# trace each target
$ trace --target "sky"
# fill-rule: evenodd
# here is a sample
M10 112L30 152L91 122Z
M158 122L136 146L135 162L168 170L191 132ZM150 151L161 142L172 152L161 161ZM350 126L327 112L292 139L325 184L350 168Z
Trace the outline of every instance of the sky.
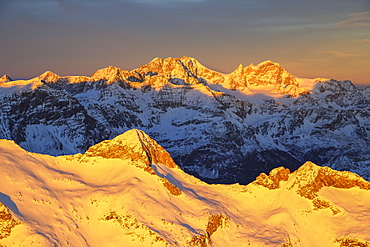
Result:
M26 79L35 77L48 70L63 76L72 75L85 75L89 76L99 69L112 65L129 70L136 68L151 61L155 57L174 57L191 56L210 69L229 74L240 64L246 66L251 63L256 64L266 60L280 63L286 70L297 77L310 78L324 77L340 80L350 80L358 85L370 85L370 0L199 0L31 0L0 0L0 76L7 74L14 79Z

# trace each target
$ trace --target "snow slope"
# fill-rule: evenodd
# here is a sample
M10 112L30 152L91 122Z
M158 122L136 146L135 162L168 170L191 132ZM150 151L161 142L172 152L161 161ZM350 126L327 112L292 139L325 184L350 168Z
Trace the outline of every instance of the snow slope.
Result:
M368 246L370 242L368 227L370 220L370 183L353 173L337 171L308 162L292 173L283 167L275 169L268 175L262 174L251 184L213 185L207 184L181 170L164 149L142 131L133 129L109 141L105 141L91 147L83 154L55 157L27 152L10 140L0 140L0 172L2 176L0 182L0 246L223 246Z

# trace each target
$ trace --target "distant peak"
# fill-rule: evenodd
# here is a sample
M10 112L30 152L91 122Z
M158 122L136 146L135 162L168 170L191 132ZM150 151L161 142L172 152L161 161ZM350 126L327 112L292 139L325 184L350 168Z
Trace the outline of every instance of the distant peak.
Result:
M276 67L281 68L283 68L280 64L276 62L272 62L271 60L268 60L261 62L256 65L252 63L250 63L250 65L245 68L255 69L254 70L258 69L262 69L263 67L263 69L272 67L272 68Z
M55 73L51 71L46 71L39 76L40 77L45 77L56 76L60 76Z
M270 65L277 66L281 66L279 63L273 62L271 60L268 60L264 61L258 64L257 67L268 66L272 66Z
M115 66L111 65L109 66L98 70L92 75L93 77L96 73L101 72L99 73L103 72L107 73L111 72L120 71L121 69Z
M156 57L152 59L149 63L158 63L162 64L164 62L169 63L178 61L187 62L189 61L197 63L198 62L195 58L186 56L184 56L180 58L172 57L168 57L164 58Z
M197 59L196 59L192 57L186 56L182 56L184 57L178 58L178 60L185 61L189 61L198 62Z
M152 59L149 63L149 64L154 63L158 63L162 64L164 62L169 63L179 61L184 62L188 62L199 63L198 60L192 57L186 56L184 56L180 58L168 57L164 58L156 57Z
M159 57L156 57L152 59L149 63L153 63L151 62L155 63L158 62L163 62L164 59Z
M210 69L209 69L199 62L196 58L185 56L176 59L177 61L181 61L182 64L186 66L187 66L188 69L195 68L201 69L204 70L210 71Z
M277 69L285 71L285 69L278 63L270 61L272 60L267 60L265 61L258 63L260 64L255 65L252 63L248 66L245 68L249 71L255 71L262 70L266 71L270 70L272 71Z
M4 82L14 81L7 75L3 75L0 79L0 83L6 83Z
M319 77L312 80L315 82L319 82L323 83L328 81L331 79L327 78Z
M108 80L113 80L117 78L117 75L119 78L119 76L123 71L123 70L115 66L108 66L108 67L100 69L93 73L94 74L90 77L93 79L94 79L101 80L99 79Z
M194 59L195 61L195 58L188 56L184 56L179 59Z
M38 76L38 78L45 81L49 83L58 81L61 77L53 72L49 71L45 71L44 73Z
M238 64L240 65L232 72L231 73L231 74L240 73L244 71L244 68L242 64Z
M334 92L342 93L343 92L348 92L357 93L358 90L354 84L350 81L349 80L339 81L332 79L324 81L318 81L321 83L318 87L319 92L323 92L328 90Z

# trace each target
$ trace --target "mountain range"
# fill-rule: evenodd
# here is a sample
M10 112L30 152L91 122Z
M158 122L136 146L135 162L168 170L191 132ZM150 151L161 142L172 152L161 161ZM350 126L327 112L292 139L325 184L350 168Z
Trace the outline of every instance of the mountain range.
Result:
M110 140L106 140L88 148L84 154L53 156L27 152L11 140L0 140L0 189L0 246L134 246L270 246L325 246L329 247L370 246L368 227L370 220L370 183L354 173L318 166L308 161L293 172L283 167L274 168L269 174L262 173L249 185L231 184L208 184L186 173L177 166L168 152L141 130L132 129Z
M99 70L90 76L61 76L48 71L33 79L12 81L9 76L3 76L0 81L0 138L12 140L28 151L56 156L83 153L93 145L103 141L112 139L128 130L135 128L145 131L170 153L174 160L184 171L210 183L234 183L249 184L262 172L267 173L276 167L283 166L293 171L299 168L304 162L309 161L338 170L350 170L370 180L370 88L357 88L349 81L339 81L324 78L310 79L297 78L285 70L280 64L268 61L256 65L240 66L230 74L224 74L208 69L192 57L177 58L156 58L147 64L130 71L111 66Z

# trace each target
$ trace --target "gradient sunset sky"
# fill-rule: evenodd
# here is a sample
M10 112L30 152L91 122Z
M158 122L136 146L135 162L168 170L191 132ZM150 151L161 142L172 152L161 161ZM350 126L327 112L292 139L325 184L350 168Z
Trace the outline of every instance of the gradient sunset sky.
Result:
M189 56L194 57L207 67L220 72L228 73L236 69L239 64L247 65L269 60L280 63L283 67L295 76L309 78L323 77L341 80L348 79L359 85L370 85L370 0L188 0L22 0L0 0L0 76L7 74L14 79L34 78L48 69L60 75L90 75L98 69L112 65L125 69L133 69L147 63L155 57L176 57Z

